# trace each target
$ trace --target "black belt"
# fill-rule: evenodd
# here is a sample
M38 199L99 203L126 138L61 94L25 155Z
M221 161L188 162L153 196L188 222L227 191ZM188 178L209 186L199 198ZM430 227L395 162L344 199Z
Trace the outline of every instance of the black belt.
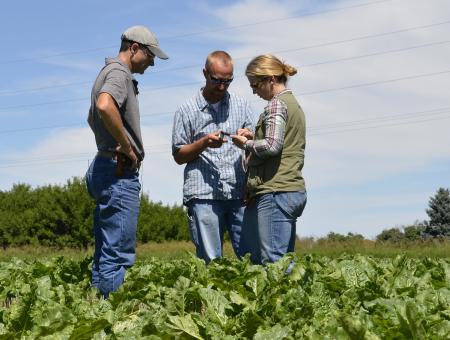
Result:
M110 159L117 161L119 152L115 151L109 151L101 150L97 152L97 156ZM132 167L132 160L124 154L122 153L120 153L120 155L124 161L123 165L130 168ZM137 165L137 170L136 168L137 171L140 167L141 162L138 159Z
M115 160L117 160L117 152L115 151L104 151L102 150L97 152L97 155L104 158L109 158Z

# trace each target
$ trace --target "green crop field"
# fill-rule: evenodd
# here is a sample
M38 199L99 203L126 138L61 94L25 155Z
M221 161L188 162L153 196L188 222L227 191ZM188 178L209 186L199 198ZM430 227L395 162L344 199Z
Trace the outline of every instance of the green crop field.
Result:
M275 264L264 267L251 265L247 259L240 261L227 257L207 265L186 253L181 259L147 257L142 259L128 271L124 285L107 300L101 299L89 285L90 257L71 260L63 256L40 260L14 258L0 262L0 339L229 339L445 339L450 337L450 260L446 258L414 258L404 255L382 258L365 255L343 255L335 257L299 254L290 256ZM295 264L291 272L285 272L292 260Z

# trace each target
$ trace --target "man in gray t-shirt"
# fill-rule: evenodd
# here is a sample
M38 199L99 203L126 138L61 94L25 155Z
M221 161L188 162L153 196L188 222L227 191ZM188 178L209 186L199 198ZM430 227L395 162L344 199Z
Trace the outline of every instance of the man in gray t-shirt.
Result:
M154 58L169 59L161 49L155 35L144 26L132 26L122 34L120 51L116 58L107 58L104 66L95 80L92 90L88 122L95 136L98 152L85 175L89 193L96 201L96 207L94 211L94 226L95 248L92 270L92 286L98 288L105 298L123 283L126 268L130 267L135 260L136 231L140 202L139 166L145 155L141 134L137 83L132 74L137 73L143 74L148 67L154 65Z

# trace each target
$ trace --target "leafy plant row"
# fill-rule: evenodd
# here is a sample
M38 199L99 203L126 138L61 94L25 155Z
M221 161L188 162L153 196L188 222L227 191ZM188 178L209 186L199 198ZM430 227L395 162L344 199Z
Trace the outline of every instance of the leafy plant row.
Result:
M403 255L392 259L378 259L357 255L346 255L336 259L324 257L290 255L275 264L264 267L251 265L247 258L241 261L224 258L213 262L207 266L199 259L164 261L153 259L136 264L127 274L125 284L107 300L102 300L89 284L90 258L75 262L59 256L50 262L26 262L16 259L0 264L0 339L175 339L386 339L442 339L450 337L450 261L446 259L412 259ZM286 273L291 261L295 263L291 271Z

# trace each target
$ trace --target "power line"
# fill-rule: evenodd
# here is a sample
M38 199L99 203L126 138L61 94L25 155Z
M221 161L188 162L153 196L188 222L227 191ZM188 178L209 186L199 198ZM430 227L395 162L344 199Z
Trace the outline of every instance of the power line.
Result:
M78 85L92 84L92 81L83 81L81 82L73 82L61 84L44 86L38 87L29 88L13 90L9 90L0 91L0 96L11 95L23 93L40 91L50 89L60 88L73 86Z
M73 163L77 162L77 163L89 161L90 157L87 157L83 158L76 158L63 160L47 161L38 160L31 162L27 162L23 161L5 165L0 165L0 169L8 168L25 167L25 166L42 165L58 164L67 163ZM169 152L167 151L169 150L156 150L151 152L153 153L151 154L165 153ZM92 158L92 153L91 156Z
M353 60L370 57L375 56L384 55L388 54L401 52L410 50L423 48L440 45L446 44L450 43L450 40L443 41L435 42L401 48L383 51L364 54L356 56L342 58L313 63L304 65L301 67L312 67L327 64L335 63L345 61Z
M0 130L0 134L4 134L20 132L24 132L37 130L54 129L60 128L75 127L86 127L86 123L72 123L74 124L54 125L47 125L43 126L26 128L14 129ZM174 114L175 109L174 111L168 111L149 114L140 114L141 118L148 117L153 117L169 115Z
M390 127L394 126L405 125L421 123L433 121L440 120L450 119L450 115L445 117L436 117L434 118L417 120L409 122L403 123L405 122L401 122L386 124L388 123L369 126L364 126L356 128L352 128L340 130L331 131L323 132L319 132L310 134L310 136L333 134L346 132L362 130L377 128L384 127Z
M317 11L313 11L308 13L301 14L287 17L268 20L261 21L253 23L244 24L215 29L202 31L180 35L174 36L165 39L181 38L196 35L219 32L225 31L233 29L238 29L258 25L276 22L289 20L298 18L305 17L334 12L363 7L374 5L387 2L391 2L393 0L378 0L380 1L375 1L359 4L330 9Z
M401 33L414 30L429 28L450 23L449 21L442 22L431 24L412 27L388 32L362 36L341 40L329 42L289 49L274 51L270 52L274 54L281 53L299 52L298 51L324 47L356 41L374 38L389 35ZM90 84L92 81L85 81L81 82L76 82L57 85L52 85L40 87L22 89L12 90L6 90L0 91L0 96L5 95L10 95L22 93L39 91L49 89L79 85ZM365 56L371 56L384 54L420 48L427 47L435 45L448 43L448 40L426 44L418 45L390 51L382 52L356 57L351 57L347 59L338 59L333 62L339 61L348 60L354 58L361 58ZM165 69L155 69L150 72L154 73L169 72L198 67L203 67L203 64L194 64L196 65L191 65ZM242 60L251 58L254 56L246 56L242 57L232 58L235 60ZM317 63L303 66L311 66L320 65L321 63ZM162 87L157 89L168 88L166 87ZM334 61L331 61L322 63L327 63ZM187 84L191 86L191 83Z
M273 19L238 25L230 26L219 28L188 33L170 36L161 36L160 40L165 40L183 38L191 36L220 32L254 26L270 23L289 20L297 18L317 15L357 8L365 7L393 1L394 0L378 0L360 4L352 5L306 13L297 15ZM14 60L0 61L0 64L8 64L53 58L54 57L58 57L97 51L114 48L118 48L115 46L108 46L69 52L60 53L44 56L29 58L18 59Z
M50 59L56 57L64 57L70 55L82 54L87 53L110 49L112 48L116 48L119 46L113 45L115 46L110 46L95 48L80 50L79 51L65 52L47 55L36 57L28 58L16 59L12 60L0 61L0 65L8 64L12 64L16 63L33 61L46 59Z
M391 79L351 85L342 87L319 90L307 92L300 92L298 96L306 96L339 91L370 86L401 81L421 78L428 77L450 73L450 70L445 70L445 71L402 77ZM12 133L17 132L23 132L27 131L54 128L60 128L74 126L80 126L80 124L70 124L66 125L58 125L46 126L27 128L18 129L0 130L0 134ZM140 116L142 117L156 116L167 115L172 115L173 111L168 112L161 112L153 114L146 114ZM37 105L43 105L60 103L65 101L57 101L55 102L45 103L41 103ZM25 105L15 106L15 108L20 107L32 106L32 104ZM5 110L12 107L6 108L0 108L0 110ZM75 99L78 100L85 100L83 99ZM255 102L260 100L250 101Z
M22 132L38 130L49 129L53 129L71 127L77 127L84 126L84 124L74 123L75 124L55 125L51 125L36 127L24 128L20 129L16 129L0 130L0 134L5 134L18 132Z
M293 51L311 49L323 47L340 44L357 41L362 40L370 39L390 35L402 33L415 30L425 29L442 25L449 24L450 20L446 21L435 23L424 25L417 26L386 32L367 35L341 40L305 46L300 48L283 50L276 52L279 53L291 52Z
M51 154L35 156L23 158L0 158L0 161L7 162L12 162L16 163L25 162L32 161L30 162L40 161L44 160L44 161L48 160L66 158L81 157L88 156L92 156L93 152L97 152L95 151L91 152L81 152L75 153ZM161 144L156 144L148 145L145 149L146 152L151 152L158 151L161 147L165 147L168 145L165 143Z
M314 136L331 134L370 129L376 128L415 124L439 120L450 119L450 106L432 109L398 114L385 115L378 117L328 124L321 124L309 127L307 131L307 136ZM86 161L89 157L87 155L92 156L92 152L82 152L84 153L54 154L23 158L7 159L0 159L2 162L11 163L0 166L0 168L18 167L22 166L31 165L62 163L67 163L82 160ZM166 143L149 145L145 149L146 152L153 154L170 152L170 145ZM56 161L52 160L59 159Z
M31 107L42 106L58 104L72 102L86 101L88 99L85 97L81 98L77 98L60 100L45 102L40 103L24 104L10 106L4 107L0 107L0 111L11 110L9 109L26 108Z
M302 96L314 95L323 93L339 91L351 89L364 87L376 85L389 83L401 81L421 78L428 77L450 73L450 70L443 71L416 75L396 78L371 82L352 85L342 87L326 89L300 93L299 95Z
M423 74L392 79L388 80L371 82L336 88L314 91L310 92L300 93L300 95L311 95L321 93L330 92L349 89L374 85L379 84L399 81L403 80L427 77L443 74L450 72L450 70L445 70L445 71ZM87 101L86 97L81 98L66 99L46 102L39 103L23 104L4 107L0 107L0 111L4 111L13 109L34 107L39 106L53 105L58 104L72 102ZM189 82L176 85L170 85L156 88L152 88L147 90L141 90L141 93L147 92L151 92L163 89L180 87L193 85L202 83L203 82ZM332 61L327 61L328 64Z
M450 106L422 111L418 111L398 114L384 115L379 117L341 122L326 124L321 124L313 126L308 126L308 131L322 130L345 127L357 125L377 122L391 120L414 119L418 117L433 115L438 115L450 112Z
M415 124L433 121L441 120L450 119L450 116L446 117L438 117L429 119L425 119L404 123L399 122L390 124L381 124L374 126L370 126L340 130L324 132L321 133L319 132L309 134L309 136L313 136L333 134L363 130L378 128L383 127L390 127L394 126ZM6 165L0 165L0 169L9 168L38 165L45 165L67 163L75 163L84 162L90 159L88 158L81 159L74 159L57 161L45 162L39 161L23 163L17 163ZM167 147L166 150L158 150L152 151L152 154L163 153L168 153Z

